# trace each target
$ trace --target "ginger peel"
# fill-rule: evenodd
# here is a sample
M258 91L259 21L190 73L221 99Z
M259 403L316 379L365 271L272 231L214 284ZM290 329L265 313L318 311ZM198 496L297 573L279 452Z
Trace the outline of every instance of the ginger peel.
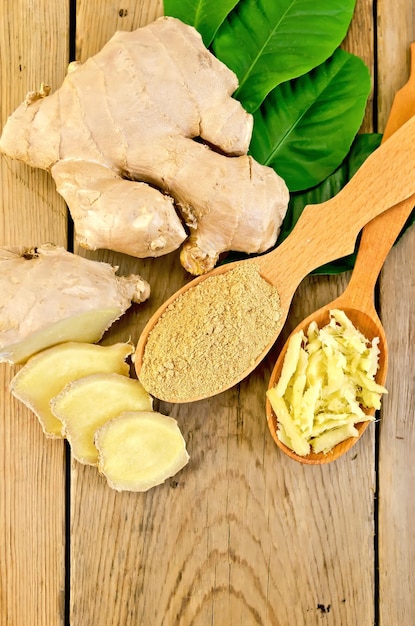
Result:
M97 343L111 324L124 314L133 302L138 303L148 299L150 291L148 283L138 275L116 276L116 269L109 264L90 260L71 253L60 247L49 244L30 249L18 246L0 248L0 362L25 363L32 355L54 345L68 341Z
M207 50L196 30L174 18L164 17L134 32L117 32L98 54L83 63L72 64L61 87L49 96L44 88L21 104L7 122L0 140L0 148L5 154L50 172L74 219L76 236L81 245L90 249L107 248L137 257L158 256L175 250L184 242L180 258L184 267L193 274L203 274L214 266L220 254L228 250L260 254L274 245L288 204L288 191L283 181L272 169L258 164L247 153L252 131L252 118L232 96L238 85L236 76Z

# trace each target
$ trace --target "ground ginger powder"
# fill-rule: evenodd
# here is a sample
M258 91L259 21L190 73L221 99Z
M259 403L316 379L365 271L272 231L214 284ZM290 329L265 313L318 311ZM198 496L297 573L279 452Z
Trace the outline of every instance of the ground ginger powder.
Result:
M277 289L260 276L258 265L252 261L248 261L225 273L210 277L182 294L170 305L149 335L146 345L139 379L149 393L162 400L173 402L177 401L186 402L201 396L211 396L232 385L255 361L272 339L280 323L281 317L280 299Z

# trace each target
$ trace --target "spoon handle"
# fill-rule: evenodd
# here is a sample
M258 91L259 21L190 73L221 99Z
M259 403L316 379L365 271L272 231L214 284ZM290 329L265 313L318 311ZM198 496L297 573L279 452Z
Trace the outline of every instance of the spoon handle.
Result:
M357 235L368 222L391 207L415 194L415 116L413 116L385 142L368 157L346 186L342 188L338 194L326 202L305 207L302 214L290 235L272 252L260 257L261 273L271 282L285 289L295 288L304 277L319 266L352 253L355 247ZM287 262L290 258L290 265L282 279L281 267Z
M344 294L346 298L353 299L359 293L360 307L364 303L367 309L373 308L373 294L376 282L385 260L415 205L415 195L414 195L370 221L363 229L353 272L348 286ZM382 140L383 142L389 139L391 135L415 114L415 42L410 45L410 69L408 81L395 95Z
M359 300L359 308L373 308L373 294L377 279L387 256L415 205L415 194L377 217L367 224L363 230L353 271L348 285L343 295L350 301L354 299Z

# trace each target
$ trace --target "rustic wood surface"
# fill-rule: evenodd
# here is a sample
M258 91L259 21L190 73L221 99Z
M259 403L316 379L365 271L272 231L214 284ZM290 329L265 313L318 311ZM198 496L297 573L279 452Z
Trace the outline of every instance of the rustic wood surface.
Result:
M348 275L306 278L297 291L284 332L267 360L241 385L208 401L182 405L159 404L160 410L177 418L187 441L192 462L172 480L144 494L115 493L93 469L74 463L64 442L45 439L36 418L9 395L7 386L15 368L1 366L0 468L0 626L92 626L206 626L260 625L280 626L324 624L410 626L415 623L415 605L412 592L415 560L414 505L415 470L411 454L414 443L414 254L415 232L412 228L390 253L379 281L377 302L390 347L388 390L378 425L369 429L350 453L335 463L317 467L301 466L282 454L272 440L265 420L264 391L282 341L299 320L343 291ZM82 61L99 49L117 29L131 30L154 20L164 9L158 0L116 1L78 0L73 11L64 0L3 0L0 6L0 51L1 125L29 91L45 81L56 90L63 78L70 55ZM371 69L374 87L361 130L383 130L395 91L405 83L409 70L409 45L415 38L415 0L357 0L356 12L345 46L362 57ZM72 247L65 205L55 191L53 180L45 173L1 157L0 243L33 245L48 241ZM187 279L175 254L151 262L105 252L89 255L119 264L121 273L139 270L153 285L152 301L131 311L107 335L105 343L131 336L135 341L151 312Z

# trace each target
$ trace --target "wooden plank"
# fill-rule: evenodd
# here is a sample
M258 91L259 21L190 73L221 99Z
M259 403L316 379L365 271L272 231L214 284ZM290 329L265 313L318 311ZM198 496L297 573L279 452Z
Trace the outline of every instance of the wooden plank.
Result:
M0 487L0 624L18 626L37 623L52 625L62 623L64 604L64 566L65 468L63 443L46 440L35 417L21 405L14 401L8 393L8 384L16 369L2 364L0 368L0 387L2 395L0 425L0 465L2 469ZM68 38L68 7L65 1L28 3L23 1L4 0L0 7L0 57L1 125L23 99L27 91L38 88L42 80L55 87L63 78L67 62ZM0 161L0 243L10 245L16 244L37 245L49 240L66 246L66 209L48 174L2 157Z
M392 251L383 271L381 286L381 310L391 354L387 384L390 394L385 400L381 418L379 460L379 572L380 624L415 624L415 609L413 599L408 591L412 588L414 578L415 544L413 526L415 507L413 496L415 488L415 468L411 461L415 437L414 419L415 411L415 358L413 349L415 293L414 268L415 230L413 226Z
M320 624L323 616L328 624L370 623L374 622L374 431L368 431L351 454L332 465L306 468L279 454L267 430L264 408L265 389L279 345L257 371L239 386L208 401L185 405L156 404L161 411L177 418L188 443L191 460L189 466L165 484L145 494L118 494L109 490L94 468L72 464L71 503L71 617L74 624L177 624L255 625ZM175 254L155 261L137 261L104 252L101 257L121 263L121 272L140 271L150 282L154 291L150 302L130 312L120 325L113 329L105 342L126 337L127 332L135 341L149 314L186 279ZM96 51L120 25L119 4L107 2L104 15L98 2L78 2L77 49L81 60ZM313 309L332 299L344 285L347 277L306 279L295 297L287 330ZM373 58L373 31L372 2L358 0L356 18L346 45L371 63ZM126 28L134 28L149 21L139 16L153 14L150 6L161 6L148 1ZM371 129L371 110L368 106L365 127Z
M158 551L152 560L156 570L147 567L150 537L156 538L158 532L168 531L168 523L153 522L152 500L154 496L164 502L168 502L169 485L148 494L121 494L111 491L95 469L73 462L71 468L71 538L70 617L72 623L87 624L91 623L120 624L152 623L152 613L158 601L154 580L163 580L163 572L157 572L157 566L163 555ZM89 253L75 245L77 253L104 260L118 266L120 275L139 271L152 285L152 301L128 311L120 323L114 325L102 342L109 343L130 337L135 342L148 316L166 298L170 291L180 287L186 275L180 267L177 252L162 260L162 273L156 260L136 260L121 254L104 251ZM76 59L82 61L98 51L117 29L132 30L153 21L162 14L162 2L150 1L137 2L123 2L122 7L115 2L107 2L103 12L101 2L77 2ZM144 576L150 585L148 589L143 583Z
M379 129L383 130L392 103L394 94L405 82L408 76L409 66L409 44L415 40L414 0L399 0L392 5L388 0L378 0L377 7L378 39L378 99Z
M411 624L415 622L415 606L409 590L413 586L415 554L415 543L413 531L415 505L412 495L415 488L415 469L411 461L415 438L414 418L415 410L415 358L413 350L415 294L414 268L415 232L413 227L390 253L381 276L380 304L381 316L384 323L390 350L389 371L387 385L390 393L384 402L381 416L379 454L379 595L380 599L379 624ZM411 0L400 0L392 6L385 0L378 3L379 43L379 121L382 128L395 91L405 83L409 74L409 46L415 39L415 24L414 20L415 2Z
M372 89L367 102L364 119L361 127L360 132L373 132L373 115L374 107L378 106L375 100L375 93L373 88L375 76L374 62L375 42L374 5L374 0L361 0L356 3L354 17L345 40L342 46L349 51L359 56L366 64L370 72L372 79Z
M117 30L124 30L129 31L152 22L163 14L163 0L141 0L137 2L130 0L124 0L120 3L109 1L104 4L98 1L78 0L76 7L76 60L83 61L94 54L104 45Z
M266 429L263 412L264 388L278 350L278 344L269 359L244 384L206 403L177 407L160 404L160 409L177 417L188 440L192 463L172 481L148 494L114 494L92 468L72 465L72 623L218 623L320 623L322 616L329 623L373 623L374 613L374 469L373 428L350 455L332 466L305 469L282 457L275 449ZM7 387L12 371L2 366L1 463L5 469L0 494L0 521L3 539L0 551L0 617L3 624L33 623L40 614L48 624L59 623L63 584L63 445L45 440L35 419L9 397ZM383 406L379 461L379 614L381 623L414 623L414 613L409 596L414 550L411 530L414 508L410 498L415 476L408 461L413 436L413 358L410 341L413 329L413 289L411 277L415 233L412 229L390 255L381 280L380 304L392 351L389 382L393 392ZM1 8L0 48L2 99L1 120L44 78L55 87L62 80L66 62L67 24L61 25L65 11L37 6L35 13L23 3ZM47 175L1 158L1 241L7 243L54 241L65 243L65 209ZM412 6L402 0L390 16L386 3L378 2L379 82L379 122L382 129L394 91L406 80L408 55L406 46L413 39ZM137 261L103 252L100 256L120 264L122 272L139 270L153 283L153 301L135 309L105 338L107 343L115 338L136 337L150 312L186 279L175 254L162 261ZM97 49L130 16L129 29L152 20L159 14L160 4L142 3L121 8L108 4L104 15L94 3L78 3L78 48L84 58ZM348 277L306 279L295 297L285 334L307 313L334 297L345 284ZM373 34L372 3L362 1L357 4L356 17L346 45L370 62L372 40L361 33ZM36 56L47 47L52 52L48 63ZM372 129L369 107L363 128ZM41 72L47 64L50 79Z

